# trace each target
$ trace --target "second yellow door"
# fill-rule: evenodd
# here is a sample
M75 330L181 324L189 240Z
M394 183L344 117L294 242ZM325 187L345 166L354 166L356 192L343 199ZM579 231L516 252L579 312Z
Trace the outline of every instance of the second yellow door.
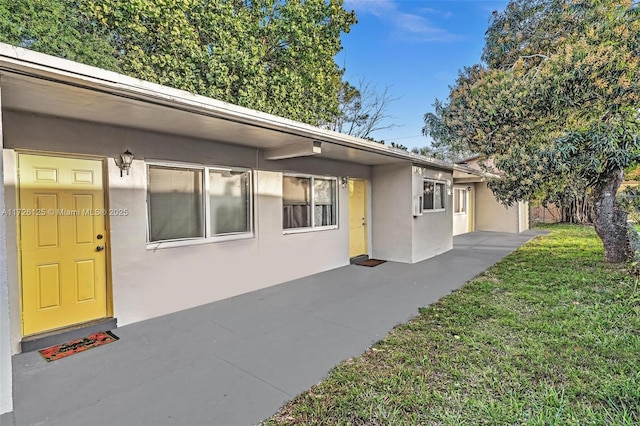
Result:
M367 254L366 214L366 182L362 180L349 180L349 209L350 243L349 256L353 257Z
M23 335L31 335L89 321L107 316L106 245L107 240L102 167L102 161L95 160L19 154L19 208L16 213L19 217L19 240L21 255L21 287Z

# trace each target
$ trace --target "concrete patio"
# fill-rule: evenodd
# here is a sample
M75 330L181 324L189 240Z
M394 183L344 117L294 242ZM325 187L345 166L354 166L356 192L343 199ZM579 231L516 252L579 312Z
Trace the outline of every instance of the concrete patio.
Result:
M47 364L37 351L13 356L14 413L2 416L2 425L250 425L259 423L296 395L318 382L340 361L359 354L390 331L396 325L417 314L417 309L440 299L535 236L536 232L528 231L521 234L486 233L480 232L454 237L454 250L413 265L388 262L374 268L347 266L211 304L119 328L115 332L119 341ZM217 285L213 274L210 285Z

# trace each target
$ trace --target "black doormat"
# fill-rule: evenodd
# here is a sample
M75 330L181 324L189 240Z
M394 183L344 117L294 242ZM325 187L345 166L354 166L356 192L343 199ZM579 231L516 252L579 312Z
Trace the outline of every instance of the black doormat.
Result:
M386 262L385 260L373 259L369 259L364 261L356 263L357 265L361 266L374 267Z

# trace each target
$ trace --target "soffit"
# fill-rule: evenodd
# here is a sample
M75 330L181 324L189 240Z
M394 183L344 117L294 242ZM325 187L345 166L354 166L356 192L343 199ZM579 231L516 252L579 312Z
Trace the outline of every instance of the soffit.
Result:
M119 74L6 45L0 43L0 79L2 90L1 104L3 109L86 121L264 149L272 149L294 144L306 144L313 140L322 141L322 152L318 157L371 165L408 163L451 171L451 164L361 139L218 101L175 89L135 79Z

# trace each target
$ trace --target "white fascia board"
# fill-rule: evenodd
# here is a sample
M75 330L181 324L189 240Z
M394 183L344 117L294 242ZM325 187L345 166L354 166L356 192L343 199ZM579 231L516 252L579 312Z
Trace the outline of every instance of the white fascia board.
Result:
M484 178L500 178L499 175L488 172L471 168L470 167L458 164L454 164L453 167L454 172L457 171L473 175Z
M381 144L266 113L154 83L95 67L10 45L0 42L0 72L5 71L18 73L38 78L45 79L148 102L152 102L183 110L269 129L344 146L406 161L419 165L452 171L454 165L450 163L401 150Z

